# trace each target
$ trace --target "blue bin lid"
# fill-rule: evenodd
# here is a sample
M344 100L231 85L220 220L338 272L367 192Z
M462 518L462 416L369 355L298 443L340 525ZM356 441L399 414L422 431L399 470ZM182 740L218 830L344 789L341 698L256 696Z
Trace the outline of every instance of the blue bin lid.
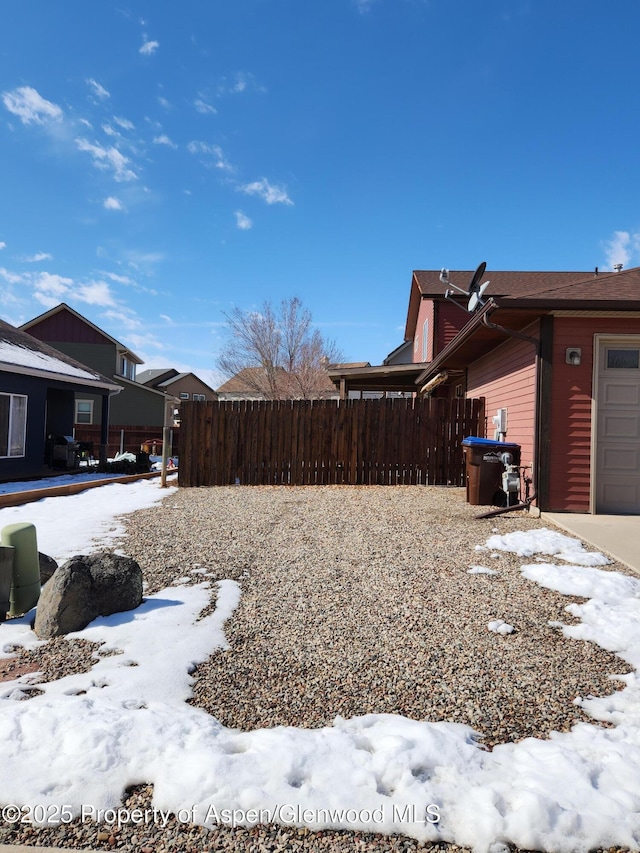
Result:
M510 449L520 449L520 445L515 443L499 442L501 441L479 437L471 436L466 438L462 442L462 446L485 448L493 448L506 451Z

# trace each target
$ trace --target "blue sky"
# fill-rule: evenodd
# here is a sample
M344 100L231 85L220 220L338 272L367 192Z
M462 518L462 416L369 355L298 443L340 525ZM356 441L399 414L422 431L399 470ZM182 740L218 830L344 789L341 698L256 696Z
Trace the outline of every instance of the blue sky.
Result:
M227 309L258 309L264 300L299 295L323 333L337 341L346 359L378 363L402 341L412 269L474 269L483 259L490 269L591 269L640 264L639 157L640 6L636 0L484 0L191 0L187 3L14 0L3 5L0 38L0 317L17 325L64 301L134 350L149 367L172 366L201 373L214 369Z

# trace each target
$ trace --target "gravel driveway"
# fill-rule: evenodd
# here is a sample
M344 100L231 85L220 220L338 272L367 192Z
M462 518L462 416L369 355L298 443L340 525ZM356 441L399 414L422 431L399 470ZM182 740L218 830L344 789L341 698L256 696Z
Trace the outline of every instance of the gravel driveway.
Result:
M159 506L131 514L121 549L140 562L151 593L186 576L202 579L191 571L202 567L216 579L233 578L243 586L240 606L224 629L230 645L197 669L193 704L210 712L227 726L244 729L282 725L316 727L331 724L335 717L390 712L421 720L447 720L469 724L481 734L486 747L531 736L545 738L551 730L567 730L585 715L571 701L578 695L604 695L616 688L607 675L629 671L618 658L592 645L567 639L547 624L550 620L573 621L564 608L573 600L521 578L521 557L474 550L492 534L543 527L541 522L518 512L489 520L475 520L479 508L466 505L464 489L437 487L238 487L178 490ZM309 850L413 850L421 847L414 840L332 831L316 833L289 827L221 828L212 833L197 828L187 837L182 826L153 835L150 849ZM489 631L486 625L497 617L511 623L517 630L506 637ZM131 791L131 804L149 803L149 787ZM469 567L480 564L499 571L496 575L468 574ZM126 833L116 840L120 850L141 850L127 839ZM96 847L96 833L85 838Z

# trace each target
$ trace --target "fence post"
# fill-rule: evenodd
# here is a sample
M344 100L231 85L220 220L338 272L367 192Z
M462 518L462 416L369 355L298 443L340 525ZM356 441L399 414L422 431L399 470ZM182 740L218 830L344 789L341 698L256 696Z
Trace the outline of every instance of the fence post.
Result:
M167 466L169 455L169 447L171 430L167 427L163 427L163 444L162 449L161 472L161 488L165 488L167 484L166 480L167 476Z

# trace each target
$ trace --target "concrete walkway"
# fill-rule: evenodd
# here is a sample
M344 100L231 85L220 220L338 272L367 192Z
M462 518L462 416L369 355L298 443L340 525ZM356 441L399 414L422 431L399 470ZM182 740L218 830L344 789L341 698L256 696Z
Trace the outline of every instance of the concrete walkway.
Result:
M623 563L635 572L640 575L640 516L609 515L543 512L540 519L545 522L551 522L566 532L610 556L617 561Z

